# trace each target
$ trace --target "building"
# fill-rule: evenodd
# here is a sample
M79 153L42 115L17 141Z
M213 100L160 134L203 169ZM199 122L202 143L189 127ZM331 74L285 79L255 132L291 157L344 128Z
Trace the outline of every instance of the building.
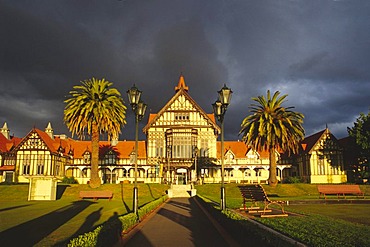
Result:
M244 142L238 141L225 141L223 151L218 138L221 128L217 125L213 113L206 113L191 97L183 75L181 75L177 84L173 97L156 113L151 113L143 130L147 140L138 142L138 182L147 183L164 183L170 181L177 184L182 184L196 181L200 183L221 183L221 155L224 155L225 183L266 183L269 173L269 155L265 152L258 152L246 146ZM91 142L87 141L74 140L64 135L55 135L50 122L44 131L34 128L22 139L9 136L9 131L6 125L1 129L0 144L1 163L0 168L0 181L15 182L28 182L33 176L49 176L59 180L66 176L75 178L79 183L88 184L90 174ZM333 145L331 140L337 140L328 131L306 138L302 145L301 153L293 159L280 160L281 154L276 151L278 180L282 180L291 173L289 168L294 167L295 175L304 177L308 182L338 183L346 182L339 151L335 158L326 153L321 155L320 151L321 145ZM103 183L132 183L134 179L135 141L101 141L99 155L99 172Z
M343 183L347 182L347 175L344 167L343 154L343 149L333 134L327 128L302 140L299 153L293 156L293 160L289 160L293 165L292 174L299 177L304 181L310 183Z

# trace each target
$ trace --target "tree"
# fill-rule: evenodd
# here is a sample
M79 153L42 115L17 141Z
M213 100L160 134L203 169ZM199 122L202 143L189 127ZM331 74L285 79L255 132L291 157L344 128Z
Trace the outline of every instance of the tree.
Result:
M98 172L99 152L99 146L100 134L104 133L108 133L108 140L112 139L118 139L121 129L126 123L126 107L120 93L117 89L110 87L114 84L104 79L97 79L93 78L82 81L82 85L74 86L72 91L69 92L69 98L64 101L66 104L64 111L64 121L68 128L72 133L72 137L75 133L80 138L84 138L86 133L91 136L92 151L91 158L91 168L90 187L95 188L99 187L101 183Z
M276 175L276 151L282 152L295 153L298 151L299 143L304 137L304 129L302 126L304 115L297 112L291 111L292 107L283 107L282 105L285 101L286 95L279 97L280 92L276 91L272 97L269 90L267 92L267 100L264 96L260 96L251 99L259 104L253 104L249 107L252 114L244 118L242 122L239 134L242 134L244 143L258 151L268 151L269 155L270 165L268 182L272 186L276 186L278 182Z
M358 161L358 167L356 170L361 178L362 179L369 179L370 155L370 111L366 116L364 113L360 113L360 116L356 120L353 127L351 128L348 127L347 129L349 136L353 138L358 151L355 155Z

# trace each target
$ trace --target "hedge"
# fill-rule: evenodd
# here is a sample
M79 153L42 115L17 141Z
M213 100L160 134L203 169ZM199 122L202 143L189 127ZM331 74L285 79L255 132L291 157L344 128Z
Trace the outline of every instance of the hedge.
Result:
M131 213L121 216L116 215L112 217L107 221L101 225L97 226L94 230L78 236L78 237L71 239L67 246L70 247L80 247L103 246L112 246L120 240L123 231L126 231L131 228L140 221L147 215L160 205L166 200L168 196L166 195L162 197L146 204L138 209L138 215Z

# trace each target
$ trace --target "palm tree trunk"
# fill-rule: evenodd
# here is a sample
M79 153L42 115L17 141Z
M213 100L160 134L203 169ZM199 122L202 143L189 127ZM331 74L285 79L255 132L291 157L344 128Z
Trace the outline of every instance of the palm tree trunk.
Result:
M91 140L92 146L91 168L90 187L92 188L96 188L100 186L101 185L101 181L98 172L99 152L99 133L98 126L95 122L92 125L92 136Z
M278 181L276 177L276 163L275 148L270 148L269 153L270 167L269 171L269 175L268 182L270 186L275 187L277 186Z

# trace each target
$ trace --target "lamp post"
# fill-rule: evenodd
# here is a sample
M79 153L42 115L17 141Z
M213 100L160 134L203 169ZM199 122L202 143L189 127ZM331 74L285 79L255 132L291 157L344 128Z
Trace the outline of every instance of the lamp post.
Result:
M134 84L132 88L127 91L129 101L133 111L135 114L135 146L134 167L134 179L133 200L133 210L136 215L137 215L138 211L138 198L137 177L138 169L137 165L138 149L138 123L143 117L145 113L147 105L142 101L140 100L141 94L142 93Z
M195 146L194 149L194 158L195 172L195 184L197 181L197 161L198 151L198 147Z
M221 124L221 200L220 207L221 205L221 210L225 210L226 206L225 194L224 175L224 121L224 116L231 99L232 93L231 89L226 87L225 83L224 86L218 93L219 98L218 99L214 104L212 104L214 112L214 114L217 119Z
M172 184L172 176L170 166L171 151L172 147L171 145L167 145L167 184Z

